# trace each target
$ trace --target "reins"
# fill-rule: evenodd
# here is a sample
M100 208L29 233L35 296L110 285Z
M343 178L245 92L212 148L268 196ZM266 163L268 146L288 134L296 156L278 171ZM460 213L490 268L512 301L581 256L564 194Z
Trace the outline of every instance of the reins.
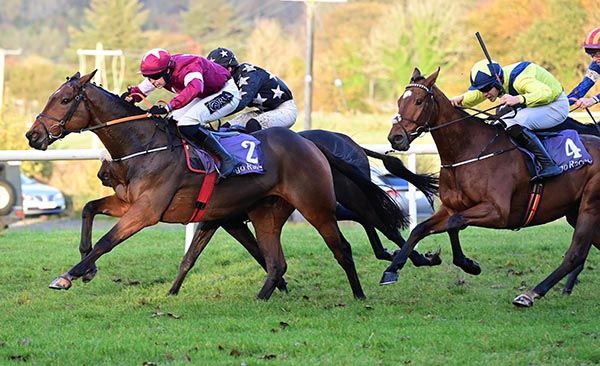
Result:
M44 123L41 123L49 137L55 140L61 139L68 133L80 133L88 131L92 131L132 121L152 118L154 115L148 112L136 115L118 118L92 126L87 127L77 130L70 130L65 127L75 113L81 102L92 116L93 114L86 102L85 86L82 86L74 98L75 102L70 106L65 116L61 119L42 113L39 114L36 119L42 117L57 122L61 132L57 135L53 134L50 130L53 126L49 129ZM183 146L183 145L173 146L172 139L170 133L167 128L167 133L169 141L169 145L150 149L147 149L118 158L113 158L112 161L123 161L138 156L165 150L171 148ZM131 93L132 96L139 95L148 108L152 104L146 99L144 95L137 93ZM155 136L156 130L150 141L147 145L150 145ZM158 101L165 103L161 100Z
M472 115L468 114L467 115L450 121L436 126L429 126L435 108L432 108L427 120L424 125L420 126L413 132L409 133L405 130L404 126L400 125L402 128L406 136L419 136L424 132L430 132L438 130L468 119L482 114L489 118L495 116L487 112L496 108L498 106L494 106L483 110L467 107L458 107L462 110L474 110L476 113ZM477 157L459 162L450 164L442 164L441 168L449 169L476 162L500 155L516 149L515 145L514 147L508 149L504 149L484 155L482 155L487 149L491 145L494 143L499 136L497 131L495 135L490 141L482 150ZM411 83L406 86L405 90L414 87L425 90L435 106L437 102L433 94L433 90L422 84L415 83ZM393 119L393 124L396 124L400 122L404 119L414 123L417 122L410 119L404 118L398 113ZM502 117L497 117L496 121L502 121Z

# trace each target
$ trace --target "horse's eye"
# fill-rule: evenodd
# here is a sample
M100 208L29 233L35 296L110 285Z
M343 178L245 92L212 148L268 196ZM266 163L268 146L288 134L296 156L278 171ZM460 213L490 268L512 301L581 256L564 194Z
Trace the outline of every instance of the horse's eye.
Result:
M69 103L70 100L68 98L64 98L61 100L61 104L65 104Z
M415 105L420 105L424 102L423 101L422 99L417 99L415 103L417 104Z

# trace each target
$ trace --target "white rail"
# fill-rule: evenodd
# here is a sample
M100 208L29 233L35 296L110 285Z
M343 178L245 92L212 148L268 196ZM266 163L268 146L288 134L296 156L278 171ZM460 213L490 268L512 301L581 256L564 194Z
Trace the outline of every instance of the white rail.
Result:
M95 160L99 159L102 153L103 149L73 149L71 150L49 150L45 151L31 150L8 150L0 151L0 161L43 161L66 160ZM421 154L436 154L437 152L435 145L414 145L406 152L400 152L403 154L408 154L408 169L414 172L416 171L416 155ZM411 219L411 229L416 226L417 220L416 190L414 186L409 185L408 197L409 205L409 212ZM189 248L196 226L195 224L190 224L186 226L185 244L185 252ZM362 146L368 149L382 153L391 150L388 144L366 144Z

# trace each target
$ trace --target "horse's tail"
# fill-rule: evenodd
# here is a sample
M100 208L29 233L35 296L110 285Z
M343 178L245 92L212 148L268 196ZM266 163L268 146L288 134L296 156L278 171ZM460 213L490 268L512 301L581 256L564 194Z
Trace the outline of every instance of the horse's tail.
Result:
M404 166L403 162L399 158L389 155L383 154L363 148L365 152L369 157L381 160L388 171L396 176L400 177L412 184L424 194L432 207L435 196L437 196L439 188L439 178L434 174L418 174L414 173Z
M373 210L386 230L394 231L400 228L407 228L410 222L409 217L388 194L375 184L360 171L350 164L332 154L327 148L316 143L315 144L326 157L331 167L334 178L334 186L340 185L336 189L336 198L340 204L356 212L360 212L369 209ZM360 197L353 195L351 190L345 189L348 185L352 185L358 188L362 192L364 196ZM363 207L366 205L370 207Z

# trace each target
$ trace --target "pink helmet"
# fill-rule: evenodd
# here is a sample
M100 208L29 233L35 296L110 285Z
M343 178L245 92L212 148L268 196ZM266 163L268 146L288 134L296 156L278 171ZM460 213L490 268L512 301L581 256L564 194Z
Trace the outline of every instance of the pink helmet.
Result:
M171 56L169 52L163 49L159 48L155 48L147 52L143 57L140 64L140 71L144 76L158 74L165 72L169 68L173 66L173 62Z
M583 46L586 50L591 49L596 50L600 50L600 27L596 27L598 28L593 29L587 36L584 41Z

